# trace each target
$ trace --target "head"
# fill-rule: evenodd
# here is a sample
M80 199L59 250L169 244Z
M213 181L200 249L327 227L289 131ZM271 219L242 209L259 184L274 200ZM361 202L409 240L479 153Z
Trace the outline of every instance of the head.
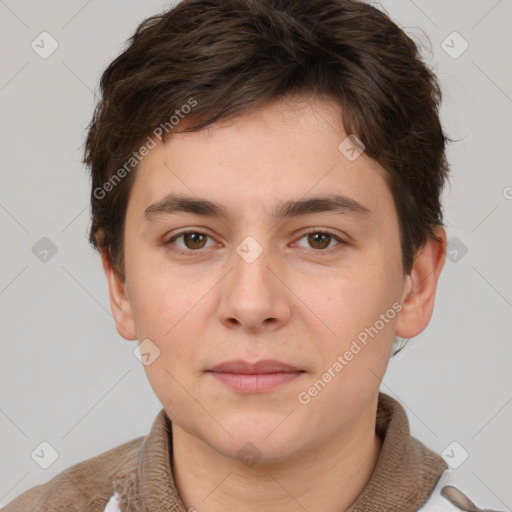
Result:
M436 287L446 252L440 198L447 171L444 136L437 113L442 96L434 75L421 60L415 43L382 12L362 2L343 0L185 0L169 11L142 22L125 51L108 66L101 79L102 96L87 135L85 157L92 174L90 243L101 252L117 329L124 338L151 344L155 359L145 367L150 383L172 421L222 454L233 455L249 440L269 459L302 451L351 427L375 404L380 381L387 366L395 337L412 338L424 330L431 318ZM247 361L279 360L303 371L296 379L265 393L238 393L218 381L208 372L217 364L239 359ZM279 435L267 435L293 408L295 412L279 426Z

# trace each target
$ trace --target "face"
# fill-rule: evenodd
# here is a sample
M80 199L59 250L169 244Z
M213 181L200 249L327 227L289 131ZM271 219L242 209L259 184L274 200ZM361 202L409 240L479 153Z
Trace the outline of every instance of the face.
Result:
M297 103L290 100L272 103L248 115L192 133L174 133L167 142L152 149L138 167L127 210L125 228L125 282L118 281L104 260L118 330L125 338L143 340L150 354L145 370L152 387L174 425L222 454L233 457L250 441L267 460L302 453L347 432L362 421L371 421L380 381L386 369L396 329L401 325L406 336L424 328L430 317L409 305L413 276L403 276L397 213L380 165L363 152L358 158L342 143L348 137L341 125L341 106L324 100ZM235 365L216 372L211 371L220 364L236 361L250 364L270 360L276 364L255 368Z

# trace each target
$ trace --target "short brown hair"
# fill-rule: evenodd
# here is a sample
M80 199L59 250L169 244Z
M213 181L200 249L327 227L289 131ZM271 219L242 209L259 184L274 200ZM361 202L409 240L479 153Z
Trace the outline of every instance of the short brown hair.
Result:
M196 105L186 121L194 121L184 132L195 131L215 122L235 117L290 94L335 98L342 106L342 122L347 134L354 134L365 146L365 152L384 168L398 214L404 275L410 273L416 252L431 237L439 241L433 230L443 222L440 198L448 170L444 146L449 140L443 132L438 115L441 93L436 77L420 58L417 45L384 13L371 5L355 0L184 0L171 9L143 21L129 40L127 47L105 70L100 81L101 97L93 116L85 143L84 162L90 167L92 178L90 243L97 249L104 249L119 277L125 278L123 249L125 216L134 174L125 164L130 161L135 170L137 161L131 159L146 138L193 98Z

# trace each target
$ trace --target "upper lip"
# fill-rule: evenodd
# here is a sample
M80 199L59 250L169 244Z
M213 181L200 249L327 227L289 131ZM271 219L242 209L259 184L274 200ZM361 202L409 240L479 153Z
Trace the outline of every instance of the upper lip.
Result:
M261 374L268 373L291 372L303 372L301 369L285 363L275 360L264 360L253 363L251 363L241 360L235 360L231 361L225 362L207 370L213 372L248 374Z

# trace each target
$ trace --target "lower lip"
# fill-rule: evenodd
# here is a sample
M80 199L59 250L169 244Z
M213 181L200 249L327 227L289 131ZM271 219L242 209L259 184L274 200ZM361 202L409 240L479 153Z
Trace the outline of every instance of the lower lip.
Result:
M280 372L274 373L252 374L226 373L222 372L209 372L218 380L236 390L247 393L259 393L271 390L279 386L292 381L299 377L304 372Z

